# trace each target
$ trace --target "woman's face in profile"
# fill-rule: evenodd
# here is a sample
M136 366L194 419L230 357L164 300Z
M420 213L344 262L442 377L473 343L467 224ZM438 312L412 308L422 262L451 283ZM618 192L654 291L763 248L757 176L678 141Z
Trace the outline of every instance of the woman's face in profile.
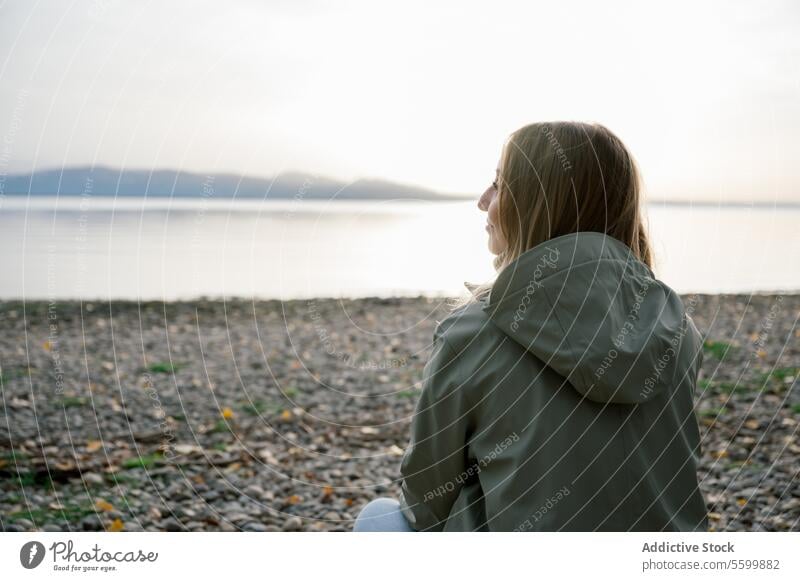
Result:
M499 165L496 174L495 179L491 185L486 189L479 199L478 206L480 210L487 212L487 219L486 230L489 236L488 245L490 252L497 255L504 251L506 247L506 243L503 239L498 226L498 191Z

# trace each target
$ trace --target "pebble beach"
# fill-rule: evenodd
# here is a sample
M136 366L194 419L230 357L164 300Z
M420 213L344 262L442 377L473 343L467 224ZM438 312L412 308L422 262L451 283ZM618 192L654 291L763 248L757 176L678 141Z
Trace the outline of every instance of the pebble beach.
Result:
M450 309L444 298L369 298L344 300L135 302L0 302L0 387L0 527L6 531L348 531L359 509L373 497L397 495L400 464L434 328ZM682 295L705 339L703 371L696 390L696 412L702 435L701 487L707 502L711 531L800 531L800 394L797 387L800 370L800 294L755 295Z

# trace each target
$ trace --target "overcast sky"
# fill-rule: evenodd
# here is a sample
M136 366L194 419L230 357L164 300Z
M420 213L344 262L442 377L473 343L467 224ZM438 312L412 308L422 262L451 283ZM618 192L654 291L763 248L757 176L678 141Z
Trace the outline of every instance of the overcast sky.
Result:
M373 176L456 193L481 192L492 178L503 139L518 126L537 120L566 119L600 121L617 133L638 157L651 198L726 200L800 200L800 4L794 2L662 2L515 3L461 2L192 2L13 0L0 3L0 173L85 164L143 168L173 167L207 173L226 171L266 176L283 171L306 171L346 180Z

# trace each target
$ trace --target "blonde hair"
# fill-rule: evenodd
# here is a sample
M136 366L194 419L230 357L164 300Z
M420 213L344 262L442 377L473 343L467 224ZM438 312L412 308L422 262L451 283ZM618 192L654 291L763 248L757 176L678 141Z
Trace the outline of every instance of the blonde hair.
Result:
M506 249L494 258L495 271L499 272L526 251L552 238L580 231L592 231L604 233L626 244L637 258L649 267L653 268L653 254L646 230L640 174L634 159L620 139L602 124L559 121L528 124L512 133L506 142L501 157L498 182L498 229L506 244ZM473 296L453 305L458 306L484 296L491 290L491 283L479 285L467 285Z

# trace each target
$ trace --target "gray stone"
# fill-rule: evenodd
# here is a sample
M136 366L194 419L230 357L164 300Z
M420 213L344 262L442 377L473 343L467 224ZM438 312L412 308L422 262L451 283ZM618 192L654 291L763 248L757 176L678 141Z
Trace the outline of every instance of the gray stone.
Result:
M43 525L41 529L44 532L61 532L62 530L60 526L50 523Z
M282 528L282 530L287 532L294 531L298 531L302 529L303 523L299 517L295 516L291 516L284 521Z
M176 532L185 530L185 527L174 518L170 517L163 521L162 525L166 531L171 532Z
M257 522L250 522L244 525L243 530L249 532L266 532L267 528L264 524Z

